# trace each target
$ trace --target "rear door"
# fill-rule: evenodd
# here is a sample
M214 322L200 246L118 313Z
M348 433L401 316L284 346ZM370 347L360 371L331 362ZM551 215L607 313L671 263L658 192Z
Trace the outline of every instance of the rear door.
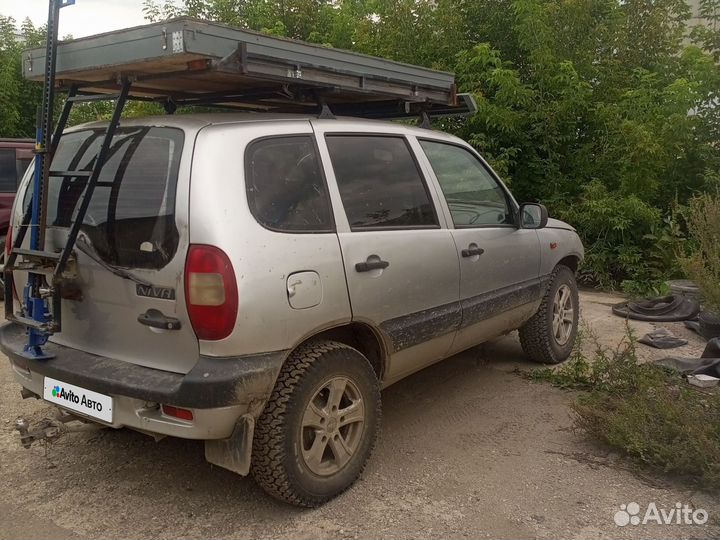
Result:
M119 128L113 140L110 156L101 174L75 248L78 264L77 279L65 288L68 297L62 301L62 331L51 338L54 342L96 354L154 368L183 373L190 370L198 359L198 344L187 316L184 297L183 272L188 243L188 209L189 173L194 135L175 128L138 126ZM64 245L70 226L74 221L87 178L52 177L49 184L46 250L59 250ZM105 132L101 129L88 129L63 135L51 169L58 171L90 170ZM178 320L179 328L171 330L152 328L139 322L138 317L150 312ZM23 201L15 205L15 223L21 222L23 210L32 200L27 175ZM20 295L27 275L19 275L16 284Z
M515 224L516 205L503 186L484 162L473 152L464 146L448 141L420 139L419 144L427 159L426 164L437 181L444 195L445 209L454 228L452 232L460 262L460 298L462 309L462 323L451 352L457 352L520 326L537 308L542 289L539 277L540 249L537 231L518 228Z
M425 182L407 139L402 133L346 132L340 122L334 121L316 127L326 162L336 208L343 208L342 214L336 218L354 320L368 323L382 331L391 355L385 382L390 382L444 357L450 348L460 319L458 259L451 234L437 208L437 195Z

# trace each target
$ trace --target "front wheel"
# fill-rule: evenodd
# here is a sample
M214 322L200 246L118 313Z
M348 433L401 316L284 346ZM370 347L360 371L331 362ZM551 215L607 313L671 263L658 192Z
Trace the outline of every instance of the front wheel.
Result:
M579 318L579 295L574 274L567 266L557 266L553 272L549 286L537 312L519 331L521 345L526 355L533 361L546 364L557 364L567 359L570 355L574 346L577 335Z
M378 432L381 412L379 383L370 363L359 351L341 343L329 341L319 341L302 346L289 357L282 369L273 392L256 425L253 443L252 472L255 479L264 490L276 498L295 505L310 507L318 506L338 495L352 485L362 472L373 449Z

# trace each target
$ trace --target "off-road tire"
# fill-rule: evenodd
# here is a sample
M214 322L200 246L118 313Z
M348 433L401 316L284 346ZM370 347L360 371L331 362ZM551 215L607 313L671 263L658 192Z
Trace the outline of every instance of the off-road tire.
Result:
M570 355L574 346L577 335L579 316L579 296L575 276L571 269L563 265L558 265L551 274L550 283L535 315L518 331L522 348L526 355L534 362L545 364L557 364L567 359ZM559 345L553 335L553 303L558 291L564 284L570 288L575 315L570 337L566 344Z
M255 427L251 470L256 482L271 496L296 506L315 507L321 505L342 493L356 481L364 469L376 442L381 418L381 403L379 383L372 367L364 355L355 349L342 343L330 341L316 341L303 345L291 354L282 368L271 396ZM323 380L336 375L349 378L360 391L365 407L365 418L359 445L349 462L335 474L323 477L313 474L305 464L299 445L303 414L314 391Z
M702 311L699 315L699 322L700 334L709 341L720 336L720 315L709 311Z

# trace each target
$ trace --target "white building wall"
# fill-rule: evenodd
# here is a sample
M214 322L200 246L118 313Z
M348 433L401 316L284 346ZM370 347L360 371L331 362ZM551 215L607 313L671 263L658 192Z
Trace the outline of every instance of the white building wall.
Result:
M692 10L692 17L689 22L689 26L691 27L695 26L704 22L699 13L700 7L700 0L686 0L688 4Z

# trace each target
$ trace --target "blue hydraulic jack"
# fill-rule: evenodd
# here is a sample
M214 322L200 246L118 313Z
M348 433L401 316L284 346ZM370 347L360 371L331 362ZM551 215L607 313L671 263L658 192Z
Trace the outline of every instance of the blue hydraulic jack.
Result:
M61 8L74 4L76 0L49 0L44 84L42 102L37 119L33 188L29 224L18 231L19 242L13 242L13 249L7 262L10 270L18 254L32 258L34 255L40 263L45 262L55 254L44 253L47 193L50 163L61 134L61 130L50 141L50 134L53 127L53 117L59 17ZM22 323L26 321L28 340L21 355L36 360L45 360L54 356L43 351L43 347L47 342L50 335L57 329L48 300L54 292L52 287L48 286L45 274L33 272L31 267L23 293L23 310ZM19 248L26 229L30 228L30 250L24 253ZM8 300L12 304L13 292L5 290L11 294L6 297L6 314Z
M131 80L121 77L117 82L119 92L115 94L82 94L77 84L67 88L67 98L52 135L58 36L59 9L74 4L76 0L49 0L48 28L42 105L38 114L32 198L31 203L25 210L22 221L13 239L4 268L5 284L5 316L7 320L23 325L27 328L28 341L21 354L29 359L44 360L52 358L43 348L51 335L61 331L62 289L66 279L65 271L73 256L73 249L87 212L102 169L110 153L111 144L125 104L130 94ZM53 158L74 103L90 102L99 100L115 100L115 106L97 155L90 170L55 171L50 169ZM84 191L65 244L60 251L45 251L45 237L47 214L47 196L49 179L59 177L71 181ZM21 313L15 313L13 270L28 271L28 280L23 290ZM30 233L29 249L21 248L28 229Z

